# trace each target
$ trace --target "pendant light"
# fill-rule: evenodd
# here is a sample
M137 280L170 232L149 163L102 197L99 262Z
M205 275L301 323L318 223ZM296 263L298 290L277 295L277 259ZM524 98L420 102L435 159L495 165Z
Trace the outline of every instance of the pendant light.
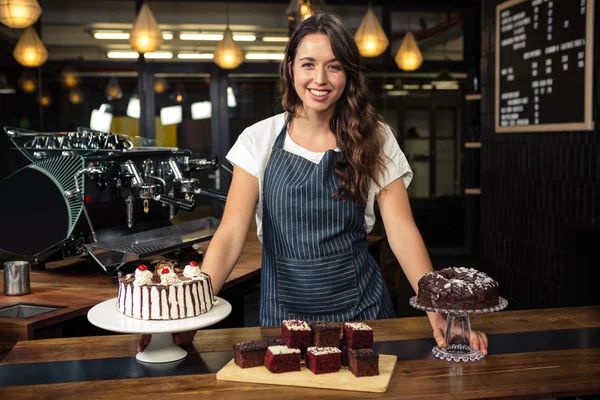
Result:
M389 41L375 14L370 5L355 35L355 39L361 56L369 58L380 56L385 51L389 44Z
M49 93L45 90L43 90L39 95L37 99L38 103L44 107L47 107L51 105L52 101L52 99Z
M423 59L421 52L413 35L411 32L407 32L402 42L394 59L396 63L399 68L405 71L412 71L416 70L421 66Z
M310 0L298 0L297 12L297 16L296 18L298 22L299 23L310 17L314 12L315 11L311 8L311 4Z
M170 96L171 99L177 103L182 103L187 99L187 95L182 84L181 83L177 85L177 86L173 92Z
M0 0L0 22L11 28L18 28L20 29L29 27L36 22L41 14L42 10L37 0Z
M169 87L168 82L163 78L156 78L154 82L154 92L157 94L162 94L166 92L166 91Z
M109 101L110 100L116 100L121 98L122 96L122 91L119 84L115 77L111 78L105 90L105 93Z
M221 69L236 69L243 61L243 54L239 45L233 40L233 36L229 27L229 20L228 5L226 2L226 12L227 24L222 39L217 46L214 53L214 61Z
M139 53L143 53L152 52L158 49L162 44L164 40L158 24L149 7L145 2L141 8L134 22L133 27L130 33L129 41L133 49Z
M48 52L37 33L32 27L28 27L23 32L13 51L13 56L18 63L26 67L38 67L46 62L48 56Z
M62 70L61 76L61 81L65 87L71 89L76 87L79 85L80 79L79 72L75 69L71 67L67 67Z
M84 96L82 92L79 88L74 88L69 91L68 98L70 102L74 104L78 104L82 102L84 100Z
M21 76L18 82L18 85L23 92L28 93L34 93L37 89L37 80L35 76L31 71L26 69Z

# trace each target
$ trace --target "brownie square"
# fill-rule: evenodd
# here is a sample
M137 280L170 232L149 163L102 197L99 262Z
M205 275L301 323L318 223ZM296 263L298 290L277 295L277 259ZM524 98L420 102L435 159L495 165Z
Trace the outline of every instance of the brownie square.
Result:
M268 345L267 341L263 340L259 340L255 341L251 341L238 343L233 346L235 363L241 368L249 368L264 365L264 360Z
M312 332L310 326L305 321L299 320L282 320L282 332L281 339L286 346L290 348L305 349L311 345L312 341Z
M266 338L268 345L269 346L271 346L284 345L283 341L281 338L281 336L270 336Z
M264 365L270 372L277 373L281 373L295 371L300 371L300 365L301 355L299 349L291 348L284 345L280 346L268 346L264 359Z
M367 325L361 322L345 322L344 325L344 345L352 349L373 348L373 329Z
M308 347L306 355L306 366L315 374L319 374L335 372L339 371L341 367L341 350L336 347Z
M378 365L379 355L371 349L348 349L347 356L348 354L348 369L357 377L379 375Z
M322 321L318 320L316 321L312 321L309 325L313 333L313 345L316 347L338 347L341 334L341 329L339 325L333 322L327 321Z

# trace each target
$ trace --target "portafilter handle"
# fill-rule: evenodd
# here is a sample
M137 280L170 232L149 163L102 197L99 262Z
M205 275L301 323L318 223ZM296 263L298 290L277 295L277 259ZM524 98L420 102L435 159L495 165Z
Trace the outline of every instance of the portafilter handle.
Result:
M167 204L175 206L180 208L186 211L193 211L196 207L195 203L186 200L160 194L154 197L154 200Z
M195 192L193 193L198 194L210 197L218 200L224 202L226 202L227 198L227 196L220 193L204 189L197 189L193 191Z

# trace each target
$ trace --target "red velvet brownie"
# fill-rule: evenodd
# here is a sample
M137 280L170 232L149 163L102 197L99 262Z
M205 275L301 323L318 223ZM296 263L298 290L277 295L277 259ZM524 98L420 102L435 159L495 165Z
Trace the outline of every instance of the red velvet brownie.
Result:
M312 332L310 326L305 321L299 320L282 320L282 332L281 339L286 346L290 348L305 349L311 345L312 341Z
M235 363L241 368L247 368L265 365L264 364L265 355L268 347L268 342L265 340L259 340L255 341L251 341L239 343L233 346Z
M351 349L373 348L373 329L367 325L361 322L345 322L344 325L344 345Z
M313 333L313 345L316 347L335 347L339 346L339 343L341 334L341 330L340 326L336 323L327 321L316 320L318 321L311 321L309 325Z
M264 359L264 365L270 372L277 373L281 373L295 371L299 371L300 367L301 353L299 349L294 348L290 348L284 345L279 346L268 346Z
M336 347L308 347L306 354L306 366L315 374L319 374L335 372L339 371L341 367L341 350Z
M271 346L284 345L283 340L282 342L281 336L270 336L266 338L266 340L268 344L268 346Z
M371 349L348 349L348 368L350 372L357 377L379 375L378 364L379 355Z

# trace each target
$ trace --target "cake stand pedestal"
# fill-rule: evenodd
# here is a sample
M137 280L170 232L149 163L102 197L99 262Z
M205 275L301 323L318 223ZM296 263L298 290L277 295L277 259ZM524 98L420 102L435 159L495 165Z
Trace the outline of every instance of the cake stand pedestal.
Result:
M485 356L483 352L472 348L470 344L471 333L470 316L472 314L494 312L504 309L508 303L506 299L499 297L499 303L496 307L473 310L442 309L429 307L418 304L415 296L410 299L409 303L413 307L424 311L442 313L447 314L447 321L445 339L445 345L442 347L436 346L431 350L435 357L449 361L462 362L476 361L481 359Z
M110 331L122 333L134 333L151 334L151 341L144 351L137 354L136 360L147 363L166 363L181 360L187 356L187 352L173 342L173 333L177 333L199 329L212 325L226 318L231 312L232 308L229 302L217 296L218 303L208 312L198 316L174 320L143 320L125 316L116 309L116 298L105 301L93 307L88 313L88 320L94 325Z

